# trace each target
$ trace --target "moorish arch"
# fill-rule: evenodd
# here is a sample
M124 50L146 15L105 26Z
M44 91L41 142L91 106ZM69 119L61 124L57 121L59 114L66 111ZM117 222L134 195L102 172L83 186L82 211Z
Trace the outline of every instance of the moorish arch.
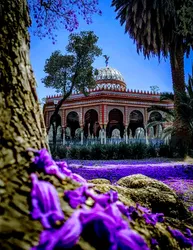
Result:
M142 112L138 110L133 110L130 114L129 120L130 122L129 121L128 131L129 133L129 129L131 131L132 135L133 138L135 136L135 132L137 128L141 127L144 128L144 118ZM129 136L131 136L130 134Z
M121 138L123 138L124 132L123 115L123 114L119 109L113 108L115 109L111 109L110 113L109 111L108 119L107 130L106 128L107 137L111 138L112 134L112 131L115 129L119 129Z
M56 127L61 126L62 123L61 122L62 120L60 114L57 114L55 118L53 115L50 117L50 121L49 125L51 126L52 123L55 123L56 125Z
M98 112L94 109L90 109L85 113L84 120L84 136L86 137L91 136L98 137L99 135L100 126L98 120Z
M149 116L149 118L148 123L156 121L162 121L163 119L163 118L160 112L156 111L152 111ZM154 126L153 127L153 132L154 136L156 136L158 132L158 126L156 125Z
M57 113L56 118L53 114L50 118L49 124L48 137L51 142L53 139L53 132L55 127L55 130L57 134L56 136L58 136L58 138L61 138L62 134L61 130L58 129L63 127L61 127L62 123L62 120L60 114L58 114ZM52 124L54 124L54 127L53 126Z
M74 138L75 136L75 132L77 128L80 128L79 120L79 116L77 112L73 111L72 111L68 113L66 120L66 124L68 128L70 128L71 133L71 137Z

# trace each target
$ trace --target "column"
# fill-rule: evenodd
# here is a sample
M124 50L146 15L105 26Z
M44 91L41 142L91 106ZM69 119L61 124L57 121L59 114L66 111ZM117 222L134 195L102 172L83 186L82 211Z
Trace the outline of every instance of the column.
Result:
M84 133L82 128L81 130L81 145L83 145L84 141Z
M81 135L80 133L81 137L81 145L85 144L84 143L84 133L83 126L84 125L80 126L81 130Z
M65 145L65 127L63 127L63 140L62 144Z
M104 125L104 144L106 144L106 129L107 125Z
M65 128L66 126L66 111L64 108L62 111L62 127Z
M125 128L125 142L127 145L128 141L128 135L127 131L128 129L128 125L126 125Z
M80 106L79 120L80 127L82 128L84 123L83 110L82 106L81 108Z

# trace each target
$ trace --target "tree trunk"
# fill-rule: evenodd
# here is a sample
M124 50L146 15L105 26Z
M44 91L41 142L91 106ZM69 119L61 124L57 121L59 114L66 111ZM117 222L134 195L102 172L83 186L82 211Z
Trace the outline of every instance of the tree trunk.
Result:
M185 87L184 66L184 54L183 47L179 46L177 50L174 51L172 48L170 51L170 62L171 66L172 78L174 94L174 103L175 117L174 121L175 135L173 135L173 138L172 143L174 147L176 147L180 145L183 147L187 144L189 136L187 124L181 119L180 110L179 111L180 102L180 98L179 93L185 93Z
M30 24L26 2L25 0L1 0L0 5L0 116L0 203L0 249L30 249L32 242L38 242L41 225L37 222L31 220L29 214L28 200L30 193L29 170L30 160L32 155L25 150L29 147L39 149L47 146L44 133L41 128L44 124L38 102L37 94L35 89L36 85L29 59L29 37L27 29Z

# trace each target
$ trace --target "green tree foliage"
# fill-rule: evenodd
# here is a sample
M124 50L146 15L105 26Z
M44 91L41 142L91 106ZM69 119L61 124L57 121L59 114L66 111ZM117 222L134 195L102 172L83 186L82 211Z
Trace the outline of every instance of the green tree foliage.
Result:
M150 90L153 92L159 92L160 90L158 86L156 85L152 85L154 86L150 86Z
M191 13L193 6L192 0L159 0L161 1L155 0L149 1L145 0L141 1L131 0L112 0L112 6L115 6L115 10L117 13L117 19L120 19L121 25L125 25L125 33L127 31L136 44L138 53L142 52L146 58L150 58L150 56L158 56L159 61L162 55L165 59L170 56L171 69L172 73L172 79L175 98L174 99L174 105L176 113L175 119L176 135L181 141L189 136L187 133L187 125L180 118L180 99L177 94L178 92L185 93L184 62L184 54L189 55L191 49L193 45L193 37L192 20L193 18Z
M53 52L50 58L46 60L44 70L47 75L41 80L45 85L45 87L50 87L56 89L56 91L62 94L62 99L58 103L52 117L51 124L53 127L53 144L56 145L56 135L57 127L54 123L60 108L66 99L71 95L73 91L80 91L86 95L88 94L88 90L95 87L95 80L94 76L97 74L97 70L94 69L92 65L96 57L100 56L102 54L102 50L97 46L98 37L91 31L83 31L78 34L71 34L69 37L69 42L66 48L67 54L63 55L58 51Z

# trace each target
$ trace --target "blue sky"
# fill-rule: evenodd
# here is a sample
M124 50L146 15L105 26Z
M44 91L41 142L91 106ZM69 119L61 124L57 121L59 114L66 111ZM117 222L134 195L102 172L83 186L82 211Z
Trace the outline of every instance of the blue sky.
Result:
M111 3L111 0L99 0L99 6L103 13L102 16L93 15L93 24L88 25L82 20L80 20L80 26L76 33L85 30L92 30L99 37L98 46L103 49L103 54L110 55L109 66L115 68L120 71L125 80L128 89L150 90L150 86L157 85L160 89L160 91L172 91L171 71L169 61L162 58L159 64L157 57L146 60L142 54L137 54L135 45L129 37L129 35L124 33L124 27L121 27L119 21L115 19L116 15L114 8L110 7ZM64 30L60 30L57 32L58 38L55 45L52 44L52 41L47 38L41 40L37 37L31 34L31 45L30 56L37 83L37 92L40 100L48 95L53 95L56 91L50 88L45 88L41 80L45 76L44 69L45 62L55 50L59 50L63 53L65 53L65 48L68 42L69 31ZM185 74L187 79L188 72L190 75L192 67L191 64L193 56L192 52L188 59L185 58ZM94 67L99 68L105 67L105 62L103 57L101 55L94 63Z

